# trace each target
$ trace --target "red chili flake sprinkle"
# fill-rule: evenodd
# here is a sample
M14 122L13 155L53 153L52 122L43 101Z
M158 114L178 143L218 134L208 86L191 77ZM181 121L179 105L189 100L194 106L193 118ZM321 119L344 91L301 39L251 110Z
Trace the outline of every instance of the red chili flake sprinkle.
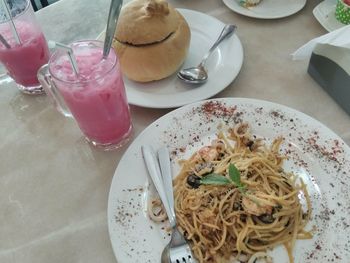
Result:
M229 116L233 114L236 110L237 108L236 106L230 107L229 107L222 103L218 101L208 101L202 105L201 109L208 117L211 116L220 117L225 116Z
M317 143L317 137L311 137L307 139L306 142L320 154L328 159L339 163L339 161L337 157L337 155L344 152L344 150L340 147L333 146L330 150L327 150L326 146L325 145L321 145ZM336 141L334 141L334 142L336 146ZM315 130L314 135L316 132Z
M279 112L275 110L276 111L272 111L271 110L270 115L276 118L280 118L281 120L285 120L285 119L284 115Z

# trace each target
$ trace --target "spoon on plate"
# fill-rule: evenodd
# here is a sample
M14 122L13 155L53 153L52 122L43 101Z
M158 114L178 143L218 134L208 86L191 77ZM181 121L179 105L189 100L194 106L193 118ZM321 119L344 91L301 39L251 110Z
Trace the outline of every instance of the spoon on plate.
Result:
M205 67L206 62L209 57L221 42L231 36L235 31L237 27L234 25L225 25L220 35L216 41L206 54L204 56L202 60L198 66L194 67L192 67L180 70L177 74L178 78L184 81L185 82L193 84L201 84L207 81L208 77L208 73L206 68Z

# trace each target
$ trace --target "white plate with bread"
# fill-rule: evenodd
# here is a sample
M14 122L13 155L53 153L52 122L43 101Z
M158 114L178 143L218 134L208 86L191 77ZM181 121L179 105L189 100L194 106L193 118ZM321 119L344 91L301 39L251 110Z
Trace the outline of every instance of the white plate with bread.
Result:
M301 10L305 5L307 0L247 0L223 0L224 4L233 11L242 15L254 18L265 19L276 19L286 17L294 14Z
M144 14L138 14L137 19L130 14L131 10L126 10L124 5L118 24L114 45L120 60L121 67L124 74L124 80L129 104L151 108L174 108L212 97L227 87L237 76L242 66L243 60L243 49L239 39L235 34L223 42L210 57L207 63L207 67L209 75L208 80L205 84L199 86L187 84L178 79L176 74L180 69L197 65L201 60L203 56L217 39L225 24L213 17L199 12L185 9L174 9L181 22L189 24L177 26L175 32L168 24L173 23L172 18L166 17L171 22L162 20L154 21L142 21L135 27L144 27L137 30L130 28L130 21L147 18ZM133 1L132 10L138 9L137 2L141 5L143 1ZM146 23L151 23L152 31L146 28ZM126 32L133 32L132 36L126 36ZM155 37L161 38L159 42L154 41ZM101 34L98 39L103 39L105 34ZM123 23L127 28L121 30ZM163 8L155 12L163 12ZM142 13L147 8L142 7ZM167 29L157 29L163 26ZM143 42L138 42L141 37ZM129 65L131 60L133 64Z

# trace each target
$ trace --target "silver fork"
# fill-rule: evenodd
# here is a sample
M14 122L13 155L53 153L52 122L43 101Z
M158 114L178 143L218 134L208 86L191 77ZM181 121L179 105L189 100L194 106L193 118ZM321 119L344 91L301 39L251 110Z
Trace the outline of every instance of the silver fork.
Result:
M169 154L167 149L161 149L158 153L159 161L161 165L162 174L160 170L156 155L151 147L147 145L141 147L146 166L166 211L172 231L171 239L169 243L164 249L161 256L161 263L192 263L196 262L193 257L192 253L188 244L181 233L177 230L175 214L171 171Z
M172 219L168 218L173 231L170 243L165 247L162 253L161 260L162 263L181 263L179 262L188 263L195 262L190 248L187 242L182 235L178 230L176 226L176 217L174 216ZM158 150L158 158L160 166L164 187L166 191L167 197L170 207L170 208L174 210L174 201L173 190L171 169L170 158L168 150L166 147L163 147ZM175 216L175 212L173 213Z

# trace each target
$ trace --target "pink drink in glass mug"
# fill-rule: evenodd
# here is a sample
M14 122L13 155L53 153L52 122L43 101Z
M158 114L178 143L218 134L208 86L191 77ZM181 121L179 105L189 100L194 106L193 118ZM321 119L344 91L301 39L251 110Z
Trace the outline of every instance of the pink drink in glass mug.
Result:
M57 50L50 59L49 65L42 68L38 74L39 79L48 93L53 96L60 111L67 116L71 112L88 141L94 145L107 150L120 147L129 138L132 128L131 119L121 72L118 60L113 49L110 52L108 57L102 60L103 47L103 43L99 41L80 41L69 45L72 47L79 71L78 75L75 74L68 56L66 52L61 50Z
M20 43L17 42L12 31L11 25L9 20L5 18L4 13L2 13L2 22L0 25L0 33L2 36L11 47L7 47L2 43L0 41L0 61L3 63L7 70L9 75L13 78L22 92L30 94L40 94L44 92L37 78L37 72L40 67L48 62L50 55L46 40L41 30L40 26L36 23L34 12L29 1L25 0L19 0L11 2L14 4L10 5L14 23L20 39Z

